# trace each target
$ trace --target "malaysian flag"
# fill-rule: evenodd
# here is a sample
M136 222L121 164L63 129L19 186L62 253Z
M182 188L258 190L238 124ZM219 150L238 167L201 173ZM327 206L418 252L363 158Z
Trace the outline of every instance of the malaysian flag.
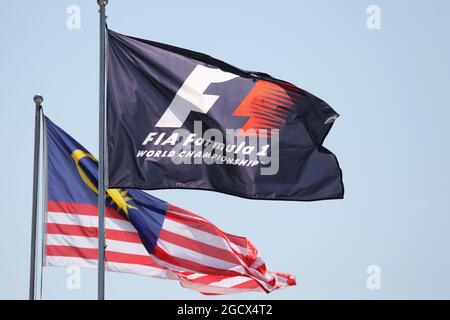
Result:
M107 270L178 280L182 286L207 294L227 294L251 291L269 292L287 286L295 285L295 277L284 273L268 271L255 246L246 238L225 233L207 220L193 213L170 204L139 190L108 189L107 194L105 216L106 243L105 266ZM47 118L45 118L45 129L47 176L47 202L44 264L48 266L74 266L96 268L98 251L97 161L85 148Z

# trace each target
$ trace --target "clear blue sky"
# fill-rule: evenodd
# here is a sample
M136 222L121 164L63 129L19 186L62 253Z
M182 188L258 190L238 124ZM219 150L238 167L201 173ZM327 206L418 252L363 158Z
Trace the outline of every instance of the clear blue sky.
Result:
M109 28L123 33L167 43L207 53L244 69L259 70L290 81L324 99L341 114L325 143L339 158L344 174L346 196L344 200L307 203L271 201L253 201L211 192L170 190L150 193L200 214L228 232L248 236L258 247L269 268L296 274L299 284L272 294L243 294L232 298L282 299L335 298L450 298L450 213L448 201L450 189L449 109L450 67L449 17L450 1L377 0L313 1L198 1L126 1L110 0L107 10ZM31 209L34 108L32 98L35 93L43 93L46 114L94 153L98 150L98 18L96 0L46 1L23 1L3 0L0 6L0 77L1 107L0 146L3 154L0 159L1 177L0 298L27 298ZM106 296L111 299L128 298L194 299L204 297L195 292L180 287L177 282L109 272L106 278ZM44 272L44 299L96 299L96 270L82 270L81 290L70 291L66 287L67 274L65 268L47 268ZM81 8L81 29L71 31L66 27L67 7L73 4ZM366 7L376 3L381 9L381 30L368 30ZM368 290L366 269L370 264L381 267L381 290Z

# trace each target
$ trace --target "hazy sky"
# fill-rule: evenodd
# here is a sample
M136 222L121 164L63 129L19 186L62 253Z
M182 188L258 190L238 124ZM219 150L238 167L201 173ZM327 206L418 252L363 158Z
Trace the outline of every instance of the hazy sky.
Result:
M247 236L255 243L270 269L297 275L298 285L268 295L255 293L238 295L230 298L270 299L347 298L450 298L450 213L448 201L450 189L449 148L448 140L450 111L448 99L450 84L449 1L378 0L314 1L236 1L126 1L110 0L107 10L109 27L115 31L207 53L244 69L261 71L292 82L325 100L341 115L324 144L336 154L343 170L346 192L345 199L310 203L248 200L212 192L173 190L150 192L156 196L208 218L226 232ZM50 118L95 154L98 148L98 19L96 0L49 1L24 1L2 0L0 7L0 76L1 108L0 145L3 155L0 159L2 203L1 207L2 231L0 235L0 298L28 298L28 284L33 154L34 114L33 94L44 94L44 110ZM196 292L180 287L177 282L124 274L106 273L106 297L111 299L124 298L196 299L205 297ZM50 267L44 269L43 298L96 299L96 270L81 270L81 290L68 290L66 269ZM381 290L368 290L366 268L375 264L381 271ZM365 11L372 4L381 9L381 29L369 30L366 23L370 15ZM80 29L67 28L68 9L80 8Z

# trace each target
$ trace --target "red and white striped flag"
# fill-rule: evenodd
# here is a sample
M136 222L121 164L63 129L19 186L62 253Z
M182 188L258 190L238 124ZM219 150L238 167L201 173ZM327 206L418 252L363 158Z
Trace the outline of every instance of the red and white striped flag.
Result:
M137 190L108 191L109 199L105 217L106 245L106 270L131 273L162 278L179 280L182 286L207 294L226 294L252 291L269 292L287 286L295 285L295 278L290 274L268 271L255 246L246 238L225 233L207 220L191 212L177 207ZM97 241L98 229L96 181L97 164L92 156L72 138L46 118L46 138L48 150L48 192L44 265L53 266L62 266L97 267Z

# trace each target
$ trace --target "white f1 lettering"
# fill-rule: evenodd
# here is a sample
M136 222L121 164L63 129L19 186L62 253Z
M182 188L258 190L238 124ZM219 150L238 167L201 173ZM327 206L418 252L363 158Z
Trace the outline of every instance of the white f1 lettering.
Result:
M215 103L219 97L216 95L204 94L204 92L211 83L219 83L227 81L237 77L237 75L220 70L206 67L201 65L197 65L180 88L166 111L157 123L155 127L163 127L180 128L188 116L191 111L194 111L206 114Z

